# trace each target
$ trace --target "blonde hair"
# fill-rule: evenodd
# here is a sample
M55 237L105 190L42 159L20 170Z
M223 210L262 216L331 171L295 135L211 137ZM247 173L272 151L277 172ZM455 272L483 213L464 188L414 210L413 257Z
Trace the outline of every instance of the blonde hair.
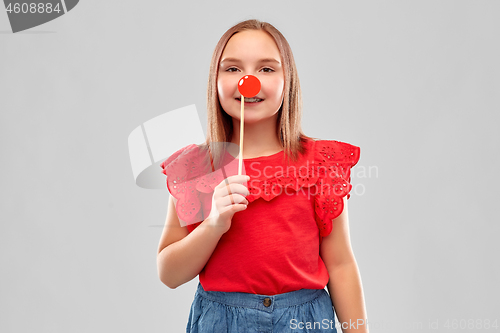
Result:
M213 143L221 143L210 149L215 163L218 167L222 154L221 149L225 148L225 143L231 142L233 131L233 124L231 116L224 112L220 104L217 85L219 66L222 54L229 40L234 34L246 30L258 30L266 32L274 39L280 53L284 72L284 97L283 102L278 112L278 120L276 126L276 132L287 159L297 161L299 154L305 154L304 142L309 139L317 139L305 135L302 131L301 125L302 111L302 102L300 85L292 50L285 37L272 24L252 19L238 23L226 31L222 36L216 46L212 56L209 74L207 94L207 136L204 144L205 148Z

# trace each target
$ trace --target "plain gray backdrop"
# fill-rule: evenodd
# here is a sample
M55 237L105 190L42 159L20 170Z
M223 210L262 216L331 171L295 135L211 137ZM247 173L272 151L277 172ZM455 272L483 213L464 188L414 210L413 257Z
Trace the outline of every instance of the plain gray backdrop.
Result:
M304 98L303 127L306 134L324 139L344 141L361 147L361 159L353 171L353 192L348 204L352 245L360 269L371 332L422 332L499 331L483 327L500 319L498 245L499 154L500 66L500 1L243 1L156 2L84 0L65 16L27 31L12 35L5 10L0 11L0 92L1 188L0 207L0 332L184 332L198 278L172 291L159 281L155 257L167 210L168 190L146 190L134 184L126 140L133 129L153 117L195 103L206 131L206 90L210 58L218 40L229 27L243 20L253 18L270 22L284 34L294 51ZM451 329L453 323L466 329Z

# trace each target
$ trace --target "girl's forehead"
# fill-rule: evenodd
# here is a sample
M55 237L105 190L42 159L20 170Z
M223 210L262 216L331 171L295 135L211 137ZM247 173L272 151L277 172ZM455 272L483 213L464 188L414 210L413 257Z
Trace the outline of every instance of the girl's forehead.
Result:
M226 46L229 46L237 44L238 46L245 45L250 44L248 45L263 44L273 44L276 46L274 41L272 37L267 33L263 31L257 30L246 30L237 33L230 38Z
M246 31L239 32L232 36L227 43L221 57L221 63L226 58L238 58L242 60L256 56L260 57L265 56L266 58L270 57L274 57L278 60L281 59L279 50L273 38L266 32L258 30L244 30Z

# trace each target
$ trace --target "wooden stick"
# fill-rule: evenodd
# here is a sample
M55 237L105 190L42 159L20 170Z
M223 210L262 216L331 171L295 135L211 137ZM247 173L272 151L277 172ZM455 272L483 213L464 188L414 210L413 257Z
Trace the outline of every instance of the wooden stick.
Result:
M245 96L241 95L241 105L240 124L240 145L239 160L239 164L238 175L242 175L242 166L243 156L242 158L243 152L243 146L244 126L244 100Z

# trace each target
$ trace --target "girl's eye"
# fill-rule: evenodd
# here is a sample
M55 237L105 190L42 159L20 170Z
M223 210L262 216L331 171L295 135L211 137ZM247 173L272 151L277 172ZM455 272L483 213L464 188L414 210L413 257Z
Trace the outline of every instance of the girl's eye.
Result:
M234 67L231 67L225 70L228 72L234 72L238 71L238 69ZM266 67L267 68L263 68L262 71L267 72L267 73L274 72L274 70L270 68Z

